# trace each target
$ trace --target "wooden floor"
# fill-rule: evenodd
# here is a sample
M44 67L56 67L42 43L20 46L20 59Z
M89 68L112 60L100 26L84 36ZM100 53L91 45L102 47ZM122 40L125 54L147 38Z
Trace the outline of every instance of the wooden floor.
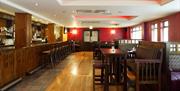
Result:
M92 91L92 59L92 52L80 52L73 55L69 56L68 60L72 60L65 68L62 72L58 74L58 75L54 80L48 87L46 90L47 91ZM120 87L112 87L110 88L111 90L109 91L120 91ZM96 86L96 91L103 91L103 87L99 85L100 86Z
M52 83L50 84L46 90L47 91L92 91L92 62L91 64L92 56L91 58L92 54L93 53L89 53L81 52L80 53L76 53L68 57L68 59L64 61L71 60L72 60L63 70L63 71L59 73Z
M78 52L70 55L64 60L56 66L56 68L43 71L40 74L39 72L35 74L36 76L29 77L24 81L10 89L9 91L93 91L92 76L92 52ZM122 91L120 86L111 86L110 89L110 91ZM96 91L103 91L103 87L99 85L100 86L96 86ZM36 75L39 74L38 76ZM32 80L29 80L30 79Z

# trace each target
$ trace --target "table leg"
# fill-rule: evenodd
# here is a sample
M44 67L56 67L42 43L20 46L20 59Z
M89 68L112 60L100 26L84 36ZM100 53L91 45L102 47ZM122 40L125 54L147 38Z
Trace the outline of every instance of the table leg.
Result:
M124 89L123 87L124 91L127 91L127 66L126 61L127 60L123 59L124 63Z
M105 78L104 91L109 91L109 66L107 64L105 67Z

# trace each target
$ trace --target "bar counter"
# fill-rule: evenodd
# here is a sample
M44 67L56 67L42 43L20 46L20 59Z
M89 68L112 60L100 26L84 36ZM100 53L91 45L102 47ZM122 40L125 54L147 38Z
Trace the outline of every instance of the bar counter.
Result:
M61 46L68 45L68 42L57 42L59 43L54 43L50 44L48 43L38 44L32 45L28 47L25 47L17 49L16 50L14 46L8 46L0 47L0 88L1 88L9 83L10 83L15 80L19 78L20 77L24 77L26 73L27 73L38 67L40 67L42 64L42 51L45 51L55 47L59 47Z

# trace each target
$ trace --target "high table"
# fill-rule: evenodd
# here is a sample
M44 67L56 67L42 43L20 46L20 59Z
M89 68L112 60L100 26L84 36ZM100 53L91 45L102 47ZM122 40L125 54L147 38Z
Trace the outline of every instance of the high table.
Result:
M126 91L127 91L127 72L126 68L127 70L126 59L126 53L121 51L120 49L103 48L100 48L102 55L103 58L102 59L103 63L106 65L105 72L105 84L104 89L105 91L109 91L109 85L112 84L113 84L113 79L117 80L116 81L116 82L120 82L121 73L123 74L123 87L124 85L123 90ZM123 68L122 72L120 72L120 66L123 67L122 70Z

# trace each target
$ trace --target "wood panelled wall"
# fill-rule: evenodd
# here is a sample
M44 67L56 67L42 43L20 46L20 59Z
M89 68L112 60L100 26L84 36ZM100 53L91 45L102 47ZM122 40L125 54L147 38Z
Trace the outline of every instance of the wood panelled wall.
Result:
M6 25L6 20L2 19L0 19L0 28L3 27L7 26Z
M21 48L19 49L5 50L1 50L0 53L0 88L10 82L18 78L18 77L22 77L25 76L26 73L29 72L39 66L42 65L43 58L42 51L48 50L56 46L60 46L67 45L67 42L63 42L59 43L49 44L45 44L34 46Z
M31 15L27 13L15 13L15 26L16 24L15 31L15 48L20 48L24 47L29 46L31 45L32 35L32 28L31 30L32 26Z
M48 43L52 43L56 42L56 41L54 33L55 24L54 23L50 23L49 25L48 23L48 27L46 31L46 35L48 40Z

